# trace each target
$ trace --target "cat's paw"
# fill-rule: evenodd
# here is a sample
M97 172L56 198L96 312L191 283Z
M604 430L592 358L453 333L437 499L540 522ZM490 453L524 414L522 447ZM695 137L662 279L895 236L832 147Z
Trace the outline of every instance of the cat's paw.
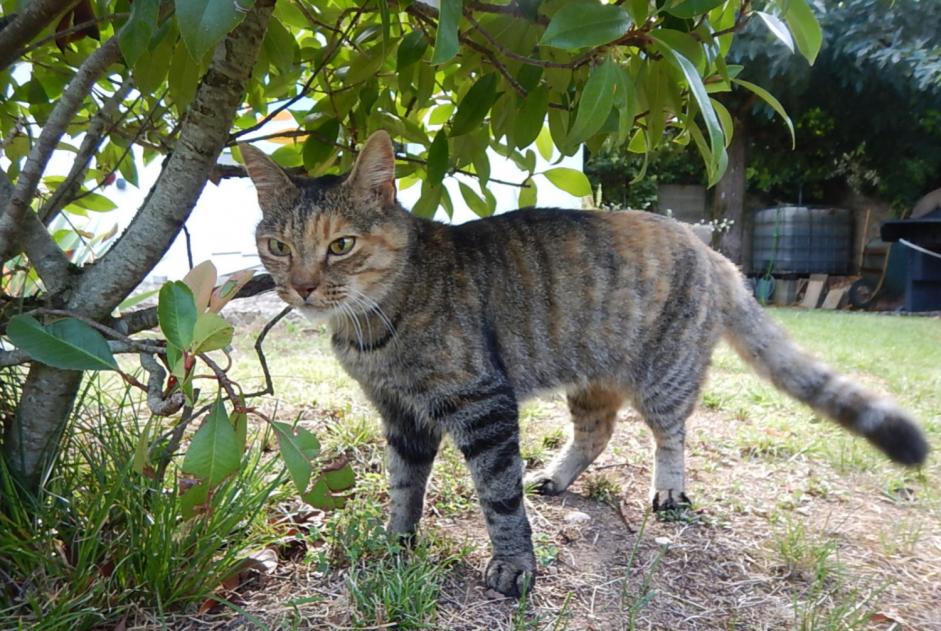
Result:
M535 579L535 559L532 555L507 558L494 557L489 561L484 576L485 586L509 597L519 597L527 593L532 589Z
M680 491L678 492L671 490L658 490L653 494L652 503L652 508L654 512L662 512L683 510L691 508L692 504L685 492Z
M531 489L537 494L547 496L554 496L562 494L566 489L555 480L542 471L538 471L526 475L524 478L524 486Z

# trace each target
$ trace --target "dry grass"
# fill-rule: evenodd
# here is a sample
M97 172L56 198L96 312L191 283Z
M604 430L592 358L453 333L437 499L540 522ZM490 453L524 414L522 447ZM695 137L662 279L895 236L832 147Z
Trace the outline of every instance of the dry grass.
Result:
M846 436L754 379L726 348L719 352L703 405L689 422L688 489L697 509L669 522L649 517L646 500L651 468L650 436L631 410L623 410L611 446L571 490L559 498L527 498L541 568L535 592L522 604L484 592L479 573L489 554L483 520L473 502L472 486L457 454L449 445L435 467L419 550L399 562L374 530L386 497L381 468L382 447L375 415L329 356L323 335L296 321L273 335L270 350L279 398L281 417L299 416L337 450L345 450L356 458L362 501L338 516L313 515L282 551L282 562L263 584L248 585L234 601L243 613L225 607L210 615L175 619L175 628L335 628L536 629L941 629L941 498L937 455L920 474L889 465L862 442ZM922 418L936 450L941 444L941 321L883 318L874 323L836 314L779 314L803 344L876 388L894 394ZM562 396L553 396L528 407L524 413L524 450L533 460L550 454L567 416ZM915 363L900 365L913 349L909 337L922 340ZM402 624L402 606L418 611L411 624ZM380 595L371 601L355 591L362 584ZM565 519L574 510L591 518L576 524ZM860 338L844 328L861 322ZM885 327L878 340L866 327ZM251 370L250 354L245 352L244 371ZM621 488L612 499L610 482ZM289 515L298 507L281 507Z

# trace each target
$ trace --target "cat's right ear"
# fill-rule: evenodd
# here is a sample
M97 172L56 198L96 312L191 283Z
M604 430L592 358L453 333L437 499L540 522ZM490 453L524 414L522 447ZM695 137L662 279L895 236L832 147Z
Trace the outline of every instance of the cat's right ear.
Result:
M255 186L260 207L265 215L274 212L291 208L298 198L300 191L287 174L262 151L249 144L240 144L239 146L247 171Z

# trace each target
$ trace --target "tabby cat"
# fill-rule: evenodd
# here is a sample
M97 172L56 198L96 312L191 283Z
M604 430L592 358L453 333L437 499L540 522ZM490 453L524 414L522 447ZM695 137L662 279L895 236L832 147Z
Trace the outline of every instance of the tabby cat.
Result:
M666 510L688 504L684 480L684 423L696 404L713 348L723 334L749 363L778 387L870 441L897 462L912 465L924 462L929 446L906 412L835 373L800 350L751 297L737 268L675 220L643 212L600 212L529 208L461 225L445 225L414 216L396 202L393 146L385 131L372 134L347 177L291 178L255 147L241 148L263 212L256 234L261 261L274 278L280 298L307 315L328 321L337 358L381 413L388 447L392 533L412 533L421 517L426 483L443 436L448 435L467 460L494 550L484 576L486 585L506 595L519 595L534 579L535 559L523 498L523 463L519 454L518 402L547 389L565 387L574 429L571 439L545 469L526 476L539 492L559 495L599 456L611 436L618 409L628 400L642 415L655 438L655 463L651 492L653 509Z

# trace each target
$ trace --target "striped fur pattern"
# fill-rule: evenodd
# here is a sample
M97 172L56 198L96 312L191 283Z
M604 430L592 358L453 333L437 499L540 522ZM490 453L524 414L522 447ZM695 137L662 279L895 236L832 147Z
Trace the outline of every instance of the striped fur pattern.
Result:
M714 346L724 334L756 369L780 388L866 438L899 463L922 463L928 447L909 416L890 402L868 393L800 351L751 298L737 269L676 221L647 213L525 209L453 227L416 218L395 202L393 150L389 136L377 131L366 144L352 173L345 178L291 180L258 150L242 148L264 212L257 230L259 252L285 301L311 316L328 320L335 354L381 413L388 446L392 532L413 533L421 516L426 483L443 436L448 435L467 460L492 542L493 556L485 572L485 584L505 594L519 594L532 584L535 562L523 497L523 465L519 452L518 404L545 389L566 388L574 429L570 440L547 467L526 477L543 493L562 493L602 451L612 434L617 410L628 400L641 414L653 433L655 449L651 499L656 510L688 504L684 475L684 423L696 404ZM355 239L349 252L332 254L337 239Z

